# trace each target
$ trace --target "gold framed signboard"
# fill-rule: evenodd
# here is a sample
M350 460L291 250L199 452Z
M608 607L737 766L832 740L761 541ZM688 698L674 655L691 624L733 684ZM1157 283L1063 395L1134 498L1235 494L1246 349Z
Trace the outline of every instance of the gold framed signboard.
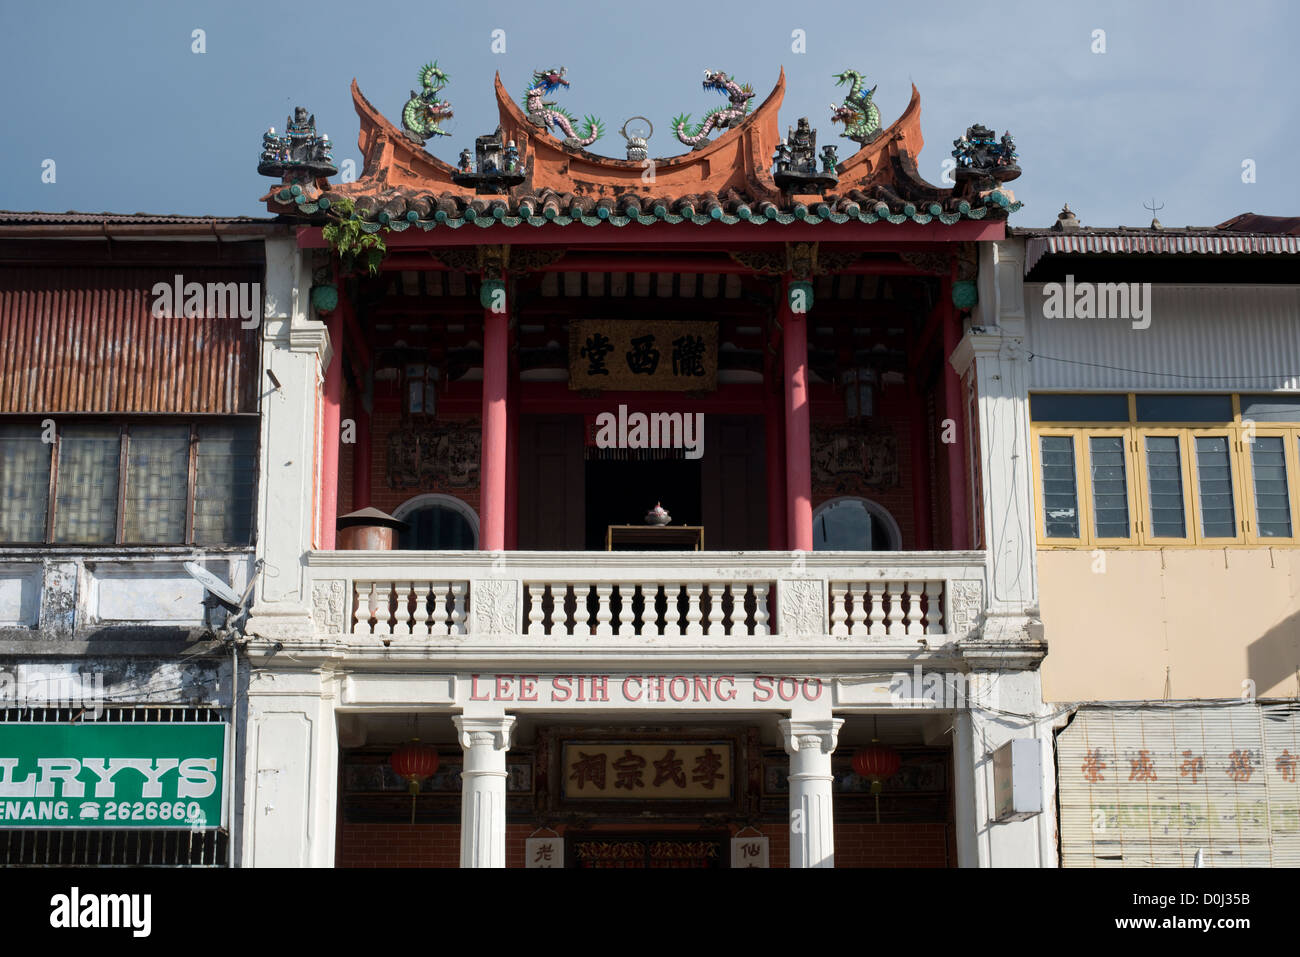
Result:
M676 741L656 743L629 741L565 741L562 747L563 795L569 801L653 800L730 801L733 795L734 767L732 742L726 741Z
M713 391L717 388L718 328L715 322L640 320L572 320L569 324L569 388L573 390L662 391Z

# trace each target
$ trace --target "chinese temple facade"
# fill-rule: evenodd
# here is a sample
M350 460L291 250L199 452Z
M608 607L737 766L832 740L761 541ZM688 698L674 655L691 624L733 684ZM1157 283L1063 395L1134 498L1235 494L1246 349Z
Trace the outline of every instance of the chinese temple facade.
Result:
M535 72L518 101L496 82L497 123L448 165L424 149L450 111L446 75L431 63L394 124L353 88L363 170L342 178L307 109L261 140L267 219L0 212L0 865L620 867L1052 866L1057 863L1054 732L1069 716L1043 705L1032 477L1028 470L1028 363L1005 341L1023 328L1023 277L1008 265L1015 144L976 124L954 140L952 185L922 180L919 93L894 122L882 122L862 75L846 69L830 120L783 118L784 73L764 100L723 72L706 71L702 94L726 105L670 124L681 153L652 158L650 119L628 119L618 159L591 152L605 124L571 119L558 102L580 97L563 69Z
M704 87L728 98L700 124L673 121L683 154L650 159L642 117L625 123L626 159L588 151L604 125L590 117L582 130L548 96L569 97L564 70L537 71L520 102L495 83L499 122L451 167L422 148L451 105L438 97L448 78L431 64L395 126L353 88L365 169L353 182L334 182L330 148L304 110L264 139L261 172L280 178L263 199L294 235L267 241L259 556L266 563L251 614L242 862L248 865L673 866L1047 865L1053 863L1051 728L1042 718L1032 543L1008 530L1007 509L1029 509L1029 488L1003 455L1021 424L997 413L1019 384L997 348L969 335L972 311L1007 294L981 271L1017 203L1003 184L1018 175L1012 142L976 125L956 142L955 186L938 188L918 176L920 94L886 127L856 72L840 75L850 92L835 113L856 151L841 161L805 118L780 130L784 74L764 101L724 73L706 72ZM994 778L1039 796L1035 808L1014 806Z

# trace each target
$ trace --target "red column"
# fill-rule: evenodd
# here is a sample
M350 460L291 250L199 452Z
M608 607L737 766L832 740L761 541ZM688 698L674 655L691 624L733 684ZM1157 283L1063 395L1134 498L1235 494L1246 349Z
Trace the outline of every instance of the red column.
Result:
M518 456L520 392L521 387L518 377L517 362L512 359L508 364L507 425L506 482L506 518L505 547L510 550L518 550L518 530L519 476Z
M371 505L371 478L372 458L371 415L361 405L363 400L358 396L356 416L356 441L353 453L353 510L365 508Z
M793 312L790 302L791 283L788 276L783 284L783 301L781 305L781 320L783 332L784 383L783 388L786 431L785 450L786 460L787 548L812 552L813 540L811 494L810 415L807 358L807 312Z
M336 548L336 535L340 439L340 414L342 382L343 308L341 304L329 314L327 321L331 354L323 385L323 403L321 469L321 549L332 550Z
M951 503L951 541L953 550L969 549L969 526L967 502L968 495L965 465L966 432L964 426L964 391L960 378L949 360L958 343L960 316L952 303L951 280L944 280L942 291L942 306L945 311L943 322L943 370L945 418L954 422L956 442L946 446L947 456L949 495Z
M480 484L480 550L504 550L507 519L507 472L508 424L507 401L508 369L508 315L507 311L497 312L485 306L483 314L484 329L483 346L482 437Z

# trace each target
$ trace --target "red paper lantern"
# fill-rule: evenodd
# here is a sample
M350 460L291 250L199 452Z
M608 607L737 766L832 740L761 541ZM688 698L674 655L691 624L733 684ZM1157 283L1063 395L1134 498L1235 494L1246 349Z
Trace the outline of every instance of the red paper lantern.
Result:
M420 745L417 738L412 741L399 747L390 757L390 764L396 774L407 782L412 796L412 824L415 824L416 799L420 789L420 782L436 773L439 765L438 751L430 745Z
M879 783L897 773L901 764L900 755L892 748L873 743L871 746L858 750L852 760L855 774L873 781L873 791L879 792Z
M881 745L874 738L871 745L856 752L851 760L855 774L871 780L871 792L875 799L876 823L880 823L879 796L883 788L883 781L897 773L901 764L901 758L897 751L889 747Z

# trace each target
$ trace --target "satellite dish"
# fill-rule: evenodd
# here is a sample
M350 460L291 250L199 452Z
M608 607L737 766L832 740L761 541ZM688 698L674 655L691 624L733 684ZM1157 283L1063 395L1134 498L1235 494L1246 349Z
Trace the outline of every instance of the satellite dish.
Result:
M186 572L219 600L233 611L239 610L244 599L230 587L230 585L196 562L188 561L183 563Z

